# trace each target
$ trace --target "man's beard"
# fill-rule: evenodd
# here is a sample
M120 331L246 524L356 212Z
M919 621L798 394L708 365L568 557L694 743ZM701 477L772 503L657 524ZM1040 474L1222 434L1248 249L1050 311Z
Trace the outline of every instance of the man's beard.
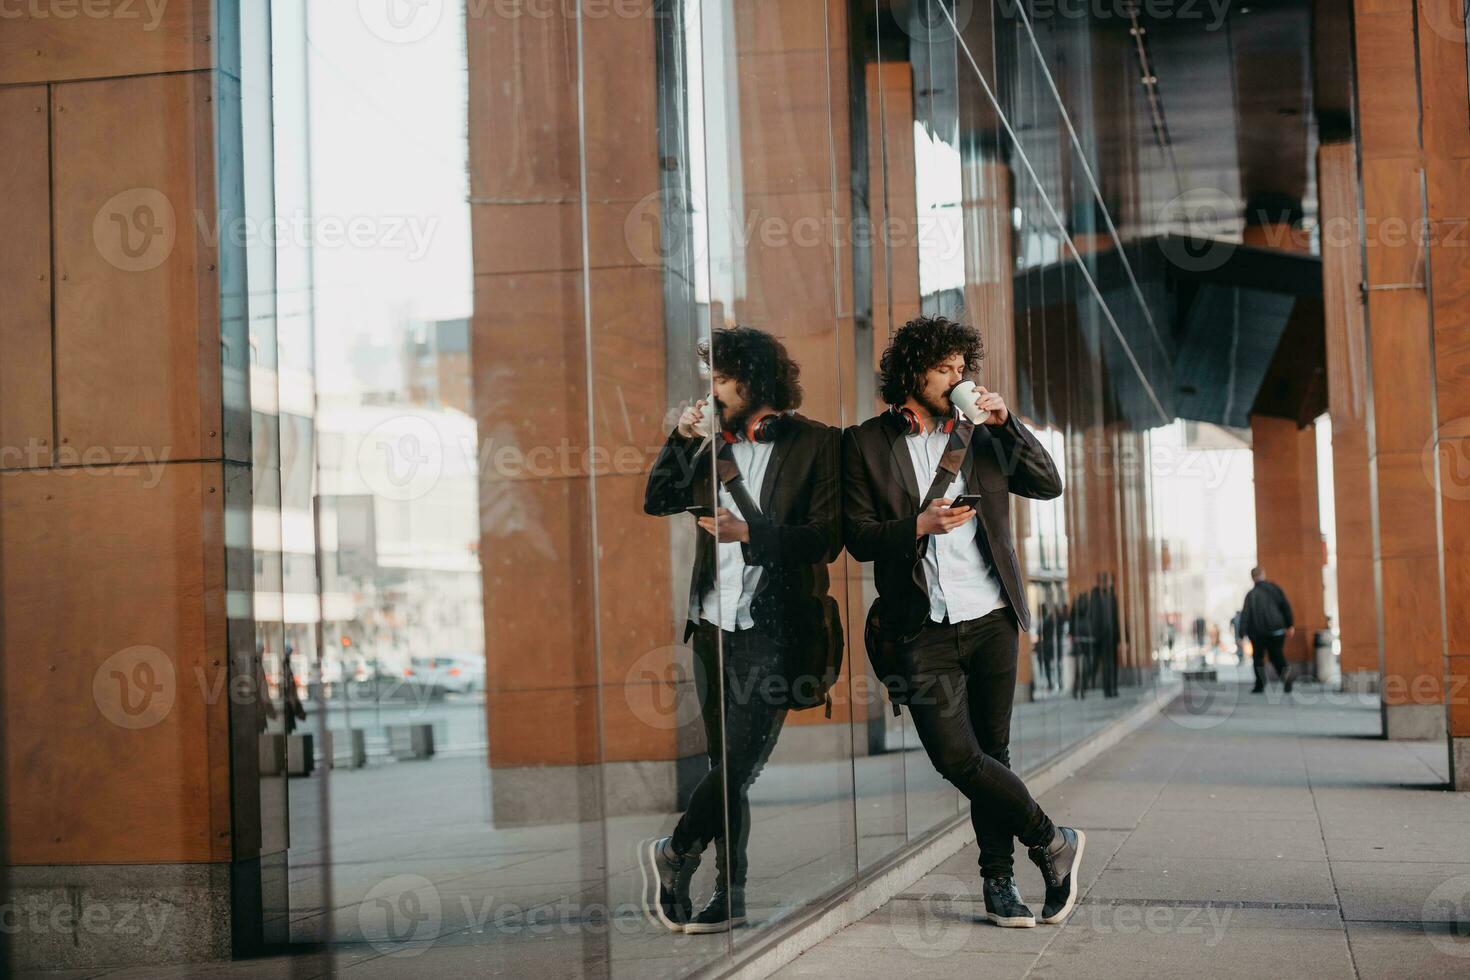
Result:
M745 407L732 415L725 403L716 396L714 401L720 427L726 432L737 433L743 430L751 415L751 407Z
M947 395L942 396L942 402L937 403L926 393L916 394L916 399L923 408L932 416L937 419L947 418L952 412Z

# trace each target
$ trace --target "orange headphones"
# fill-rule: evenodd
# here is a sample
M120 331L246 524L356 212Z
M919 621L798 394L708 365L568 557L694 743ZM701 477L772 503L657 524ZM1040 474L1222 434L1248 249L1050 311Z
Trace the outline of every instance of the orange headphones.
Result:
M899 421L905 435L919 435L924 433L923 420L911 409L905 405L894 405L889 408ZM939 430L948 433L952 432L959 418L958 411L952 409L950 416L940 424Z
M779 433L784 416L776 413L769 413L752 419L748 421L745 428L744 437L747 441L761 443L773 442ZM721 436L728 445L740 441L741 436L722 429Z

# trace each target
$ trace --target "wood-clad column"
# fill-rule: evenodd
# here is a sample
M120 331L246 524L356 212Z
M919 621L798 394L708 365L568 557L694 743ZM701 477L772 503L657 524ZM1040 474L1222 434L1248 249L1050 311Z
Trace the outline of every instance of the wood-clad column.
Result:
M228 45L239 27L207 0L185 0L145 9L59 13L59 5L15 5L0 25L0 187L9 217L0 250L0 750L0 845L9 964L16 970L223 959L262 942L261 817L249 580L250 423L248 409L226 393L243 391L248 334L244 318L220 317L222 282L244 284L243 255L210 234L238 212L238 187L220 176L239 156L238 90ZM160 933L111 928L145 911ZM252 685L249 695L230 683L244 675ZM228 608L226 588L245 590ZM232 578L242 556L246 582Z
M1427 154L1420 130L1430 117L1421 117L1416 33L1431 43L1436 35L1430 24L1416 32L1415 15L1427 5L1409 0L1355 0L1355 29L1362 209L1365 223L1368 347L1371 380L1372 432L1368 449L1375 482L1377 595L1382 639L1382 698L1386 736L1429 739L1445 733L1445 610L1441 568L1444 557L1437 519L1440 497L1425 470L1426 447L1433 447L1436 426L1435 355L1424 228L1426 194L1442 202L1462 175L1440 156ZM1450 85L1428 77L1425 89L1451 98ZM1464 47L1460 47L1459 86L1464 89ZM1437 138L1425 127L1425 140Z
M480 493L487 687L488 751L496 826L598 819L614 812L673 810L678 795L677 760L703 748L689 738L699 728L676 714L683 604L676 613L671 591L687 589L687 567L671 567L669 527L641 511L648 466L666 434L665 356L659 203L655 18L616 16L587 17L578 27L575 4L544 16L498 16L494 7L467 19L470 169L475 300L472 346L472 383L480 443Z
M1432 311L1436 428L1429 452L1421 453L1421 475L1438 482L1441 529L1439 557L1442 570L1446 629L1443 670L1452 787L1470 791L1470 559L1470 389L1470 131L1466 81L1466 41L1463 5L1456 0L1420 0L1419 51L1427 182L1429 261ZM1434 466L1422 465L1432 457Z
M1281 586L1293 607L1296 633L1285 642L1285 658L1298 672L1309 669L1315 631L1325 627L1323 588L1323 549L1319 515L1315 425L1299 429L1294 421L1255 414L1251 418L1254 471L1257 563L1263 568L1267 578Z
M861 367L877 379L881 356L895 330L920 313L919 245L914 143L914 101L912 65L906 61L869 62L865 69L867 132L868 205L872 300L871 361ZM882 747L888 707L863 648L861 622L876 593L871 563L858 563L845 553L834 573L834 584L838 568L848 584L846 608L850 620L846 662L867 674L861 690L874 693L861 699L868 719L866 745L871 749ZM885 408L876 390L870 405L856 404L856 377L846 385L843 402L851 407L846 423L858 423ZM862 740L855 740L857 751L862 751Z
M1342 684L1347 691L1377 691L1380 665L1375 573L1368 391L1369 378L1362 284L1363 274L1356 153L1352 142L1323 144L1318 153L1318 183L1329 408L1332 424L1333 481L1336 522L1337 578Z
M803 414L833 426L869 417L870 411L853 403L856 352L853 341L852 288L851 150L847 64L847 7L827 0L752 0L733 5L734 43L729 62L708 67L722 71L738 91L738 157L729 161L732 183L727 192L736 227L754 231L733 249L743 260L743 277L736 275L733 316L740 324L763 329L781 338L801 368ZM869 715L865 698L849 699L847 671L860 657L862 607L843 602L849 565L840 561L830 567L831 591L848 616L856 612L859 623L848 623L849 642L830 720L822 710L791 712L779 747L783 755L822 758L846 755L852 742L846 724ZM899 98L903 79L890 68L867 84L891 88L885 99ZM902 307L903 273L899 273L895 301ZM912 112L903 106L889 106L898 115ZM880 254L882 241L872 242L872 255Z

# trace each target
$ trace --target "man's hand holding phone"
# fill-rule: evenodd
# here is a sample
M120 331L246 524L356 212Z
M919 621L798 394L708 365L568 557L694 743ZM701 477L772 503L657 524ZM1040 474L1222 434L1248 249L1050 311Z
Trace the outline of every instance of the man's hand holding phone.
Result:
M972 518L975 512L971 506L950 506L956 501L949 498L936 498L918 515L916 532L919 537L929 534L945 534L953 529L962 525Z
M737 518L727 508L718 507L712 516L697 515L697 524L706 532L715 536L720 543L749 542L749 524ZM694 513L694 508L689 509Z

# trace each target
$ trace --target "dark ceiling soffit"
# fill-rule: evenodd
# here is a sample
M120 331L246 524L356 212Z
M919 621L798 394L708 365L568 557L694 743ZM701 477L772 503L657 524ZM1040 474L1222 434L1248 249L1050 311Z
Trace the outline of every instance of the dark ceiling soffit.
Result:
M1171 263L1170 271L1173 278L1190 282L1208 283L1287 294L1299 297L1320 297L1322 293L1322 264L1319 256L1195 238L1170 234L1158 242L1167 255L1187 256L1191 258ZM1189 268L1190 264L1205 268Z

